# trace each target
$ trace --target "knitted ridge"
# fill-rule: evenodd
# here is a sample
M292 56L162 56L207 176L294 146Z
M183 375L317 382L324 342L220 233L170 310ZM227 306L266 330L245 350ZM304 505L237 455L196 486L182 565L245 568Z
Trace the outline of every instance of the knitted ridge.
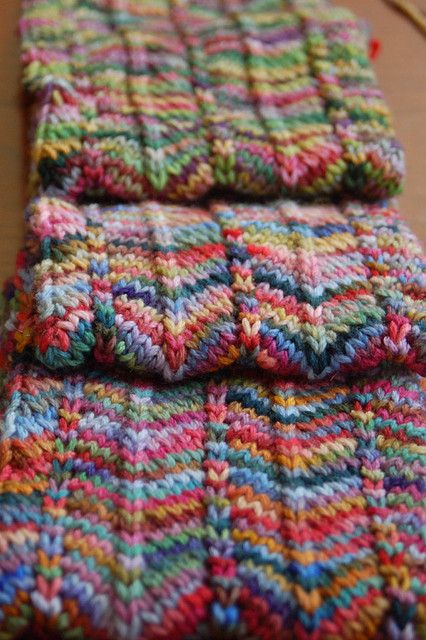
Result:
M333 383L299 384L243 378L215 378L168 387L138 380L132 382L92 372L70 376L57 376L37 367L19 365L10 372L4 396L5 413L1 424L0 467L0 632L2 640L33 637L127 640L189 639L229 637L260 640L422 638L426 627L425 527L426 523L425 445L426 437L424 401L417 378L391 375L340 385Z
M26 292L18 323L9 331L8 350L22 353L31 348L37 359L51 368L78 367L93 358L99 363L159 374L169 381L211 372L236 364L245 368L264 369L282 375L318 379L374 368L388 361L426 374L426 287L425 262L419 245L392 205L349 203L339 208L333 205L303 206L290 201L279 201L270 206L212 203L206 208L156 204L78 207L57 199L42 198L32 203L28 215L33 268L16 287Z
M24 0L21 25L24 84L36 103L33 154L34 167L33 186L49 189L50 194L79 199L115 198L121 201L139 201L146 198L193 200L216 188L241 194L310 197L348 192L374 199L398 192L404 169L403 152L394 137L389 112L368 59L368 31L347 9L331 7L325 0L143 0Z

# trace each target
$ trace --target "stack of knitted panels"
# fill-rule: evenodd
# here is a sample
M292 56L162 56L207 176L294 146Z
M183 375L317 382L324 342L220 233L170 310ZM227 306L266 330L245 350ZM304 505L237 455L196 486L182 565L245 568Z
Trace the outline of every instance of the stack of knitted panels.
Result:
M368 29L349 12L316 0L23 0L22 37L24 80L32 110L32 200L26 211L26 237L14 277L6 285L0 361L4 376L0 415L0 640L422 640L426 635L426 403L419 375L426 375L426 263L420 246L388 198L400 189L404 160L368 59Z

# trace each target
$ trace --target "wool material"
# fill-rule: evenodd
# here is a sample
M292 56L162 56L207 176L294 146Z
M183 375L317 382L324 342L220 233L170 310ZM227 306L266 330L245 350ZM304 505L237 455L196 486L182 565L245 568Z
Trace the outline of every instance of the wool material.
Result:
M79 638L83 640L198 640L225 637L265 640L423 638L426 627L425 464L426 426L422 393L416 376L390 375L344 383L299 383L244 377L216 377L168 386L91 372L66 376L25 364L11 369L6 384L0 448L0 637L4 640L24 638Z
M141 205L75 206L58 199L44 197L33 202L28 211L28 249L33 261L28 275L18 271L15 292L24 293L17 325L10 328L7 349L18 355L28 351L51 369L73 368L90 363L92 359L104 366L117 366L140 373L156 373L168 380L178 380L223 369L233 365L308 379L324 379L377 368L387 362L426 374L426 263L418 243L391 204L300 205L288 200L266 205L212 203L204 207L159 204L149 201Z
M215 189L254 196L316 197L348 193L372 199L393 196L399 189L404 171L403 151L394 136L390 115L368 59L368 30L349 10L333 7L325 0L84 0L24 0L21 25L24 84L34 106L33 189L42 187L52 195L75 199L138 201L148 199L195 200Z
M426 636L426 410L420 374L426 374L426 268L422 251L389 197L400 189L404 159L368 58L368 31L351 13L319 0L24 0L21 29L24 82L32 109L32 199L27 210L25 250L19 254L16 274L6 286L4 318L0 328L0 640L423 640Z

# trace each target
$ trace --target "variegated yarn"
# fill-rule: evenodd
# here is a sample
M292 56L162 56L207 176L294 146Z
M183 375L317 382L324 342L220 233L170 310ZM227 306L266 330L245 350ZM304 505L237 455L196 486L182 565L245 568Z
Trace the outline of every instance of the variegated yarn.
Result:
M134 640L234 638L268 640L422 638L426 623L425 539L426 512L424 399L417 378L392 375L345 384L327 383L305 384L234 377L165 386L88 372L67 377L22 364L9 373L0 454L1 509L0 514L0 637L4 640L19 638L79 638L83 640Z
M416 240L390 203L302 206L290 201L279 201L269 205L248 205L213 203L203 208L149 202L139 205L96 206L78 207L57 199L42 198L32 204L28 213L30 242L34 265L20 324L10 336L8 349L19 353L31 347L39 361L54 369L84 365L93 357L100 365L118 365L142 373L157 373L170 381L207 373L235 365L316 380L371 369L390 362L424 374L426 370L426 262Z
M34 167L33 182L58 195L79 199L115 198L124 201L156 198L192 201L215 188L254 196L277 195L310 197L346 192L371 198L391 196L399 189L403 172L403 157L400 145L395 141L388 111L368 59L368 32L347 9L333 7L325 0L87 0L23 0L24 12L21 24L25 86L36 102L33 153Z
M426 410L420 375L426 372L426 272L423 252L388 197L399 189L404 161L367 56L367 29L346 10L334 8L325 0L23 0L22 34L24 80L32 108L32 184L35 194L27 209L25 249L18 256L16 274L5 287L5 310L0 335L0 640L425 640L426 632ZM286 197L322 198L309 204Z

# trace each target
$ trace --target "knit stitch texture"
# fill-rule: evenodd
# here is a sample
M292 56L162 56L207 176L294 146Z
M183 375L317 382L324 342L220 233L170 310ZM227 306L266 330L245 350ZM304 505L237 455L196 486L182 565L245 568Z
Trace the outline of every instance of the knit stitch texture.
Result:
M20 365L8 377L0 450L0 637L4 640L23 638L79 638L83 640L133 640L234 638L268 640L423 638L426 627L425 539L426 511L424 402L417 378L391 375L344 384L329 383L302 384L245 378L218 378L168 386L89 373L67 377Z
M54 369L84 365L93 357L100 364L159 374L171 381L236 365L315 380L375 368L387 361L426 374L426 264L419 245L391 205L349 203L339 208L332 205L303 206L284 200L265 206L215 203L206 208L155 204L78 207L57 199L42 198L34 202L27 213L33 266L25 286L18 282L16 288L28 295L17 328L10 332L8 350L22 352L29 348L41 362Z
M346 10L334 8L325 0L24 0L21 25L24 80L32 107L32 187L37 196L27 208L25 249L18 256L16 274L6 286L4 317L0 330L0 640L424 640L426 636L426 413L420 374L426 374L426 264L419 244L387 197L399 190L404 161L368 59L367 29ZM330 199L326 204L296 202L294 197Z
M132 202L155 197L182 201L195 199L215 189L257 196L319 196L349 192L359 197L377 198L393 195L399 188L404 170L402 149L395 140L388 111L368 59L368 30L346 9L331 7L326 0L51 0L24 0L21 27L25 86L36 106L33 154L33 187L41 185L52 194L79 200L109 198Z

